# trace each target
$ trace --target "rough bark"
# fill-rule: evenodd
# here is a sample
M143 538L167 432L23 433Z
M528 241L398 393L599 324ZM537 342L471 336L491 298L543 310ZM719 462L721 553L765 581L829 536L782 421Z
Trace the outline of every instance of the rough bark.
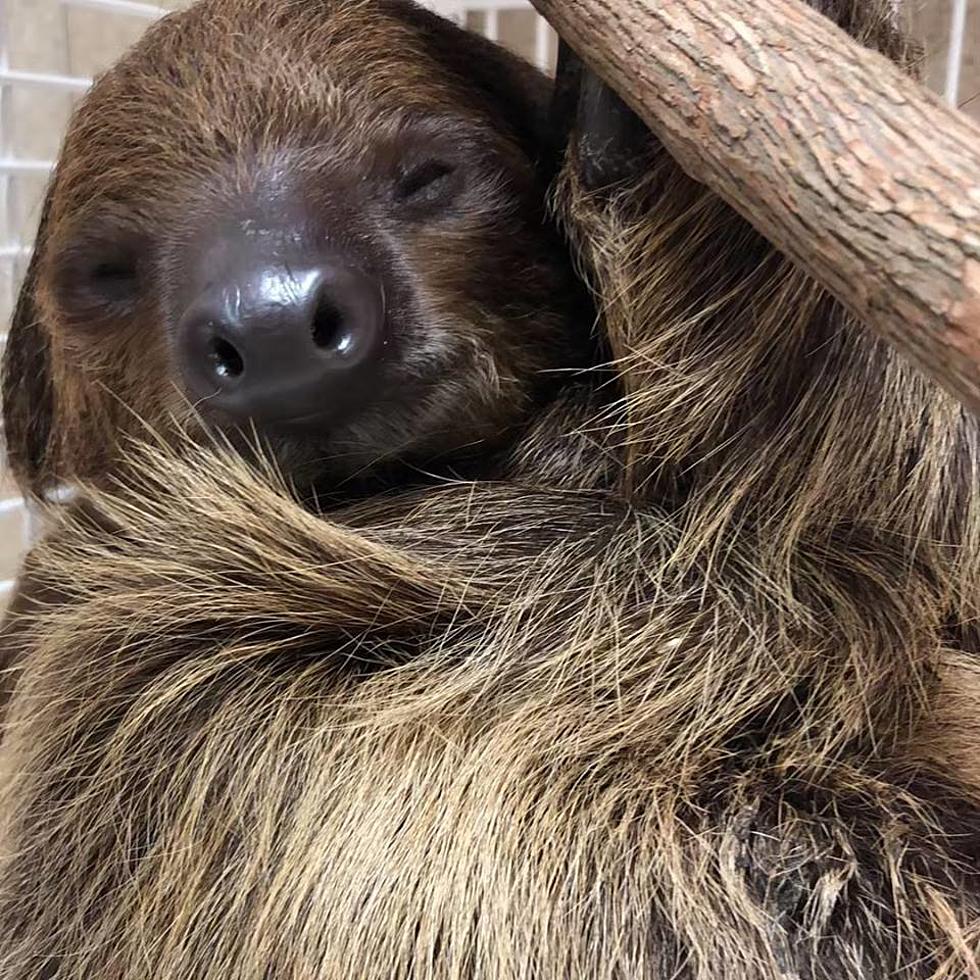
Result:
M849 307L974 410L980 410L980 126L946 105L879 54L862 48L823 16L796 0L531 0L565 40L644 119L690 175L708 185Z

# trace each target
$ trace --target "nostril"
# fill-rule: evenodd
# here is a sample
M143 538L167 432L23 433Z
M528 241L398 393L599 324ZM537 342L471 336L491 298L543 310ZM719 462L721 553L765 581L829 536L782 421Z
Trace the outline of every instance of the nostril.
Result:
M226 380L234 380L243 374L245 365L242 357L238 350L228 341L217 336L210 341L209 350L209 358L213 366L214 373L220 378Z
M321 295L318 300L312 323L312 334L315 345L320 348L342 349L345 343L343 314L325 296Z

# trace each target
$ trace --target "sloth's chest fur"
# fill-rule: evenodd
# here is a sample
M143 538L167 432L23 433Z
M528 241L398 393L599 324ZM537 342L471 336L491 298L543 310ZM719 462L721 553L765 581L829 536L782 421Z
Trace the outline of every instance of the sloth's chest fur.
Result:
M678 531L663 515L635 513L583 491L541 493L469 486L427 496L398 527L357 530L309 518L256 481L239 492L188 494L191 468L174 463L172 513L149 513L120 499L108 505L125 532L112 546L82 521L46 546L45 574L74 571L69 598L25 644L0 756L5 804L0 857L0 977L349 978L912 977L956 954L953 939L977 912L978 827L968 799L938 784L918 788L891 733L914 700L936 695L926 679L936 637L910 612L929 586L908 571L901 605L888 603L878 568L804 563L799 572L816 590L808 609L775 609L752 575L752 556L733 549L722 572L677 562ZM231 525L239 528L234 550L215 556L214 545ZM258 500L266 519L250 526L240 519ZM435 531L459 528L452 548Z

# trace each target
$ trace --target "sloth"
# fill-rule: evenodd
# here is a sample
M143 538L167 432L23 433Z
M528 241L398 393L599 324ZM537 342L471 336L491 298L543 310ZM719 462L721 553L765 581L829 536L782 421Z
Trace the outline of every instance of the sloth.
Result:
M82 480L83 501L59 515L30 557L1 648L8 675L0 767L0 976L6 978L285 978L827 980L980 977L980 619L980 441L977 420L872 335L717 197L690 179L622 103L565 49L551 112L526 145L511 115L541 83L497 52L402 3L206 3L165 21L102 83L116 98L84 105L65 146L8 365L5 412L20 480L38 494L53 480ZM510 162L472 157L504 169L485 185L460 165L431 181L415 236L488 206L469 257L447 248L443 261L480 266L472 281L434 273L368 175L357 199L383 230L325 242L318 267L288 257L309 238L260 222L257 234L182 196L233 170L250 209L266 141L369 91L368 114L444 84L445 105L465 115L508 76L515 86L480 124ZM94 196L86 182L191 146L215 119L215 155L200 169L146 171L139 201L171 201L147 224L166 244L138 270L92 247L96 276L146 296L144 312L75 325L69 258L71 215ZM383 340L337 403L300 384L297 429L282 424L266 375L247 410L249 371L294 370L290 338L314 336L326 307L332 371L371 314ZM815 2L856 38L909 67L914 60L886 0ZM409 433L407 402L387 429L364 398L398 375L431 392ZM531 262L519 277L486 283L500 207ZM561 160L551 193L572 257L596 297L598 336L591 338L589 305L566 286L570 259L545 222L545 183ZM413 363L409 339L455 351L456 371L485 370L479 389ZM371 307L343 261L402 298ZM297 150L305 165L350 139L337 130ZM193 116L178 97L198 79L211 88ZM384 475L349 494L351 465ZM307 219L290 190L272 216ZM268 276L250 265L268 240L275 260ZM329 500L304 493L304 482L336 487ZM273 323L255 333L252 304ZM284 351L261 355L272 330ZM447 418L479 437L466 443Z

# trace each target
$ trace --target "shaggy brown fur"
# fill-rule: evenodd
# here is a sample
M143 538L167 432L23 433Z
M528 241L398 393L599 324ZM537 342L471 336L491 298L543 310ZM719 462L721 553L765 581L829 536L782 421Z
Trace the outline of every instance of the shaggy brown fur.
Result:
M977 675L980 551L978 423L843 315L834 303L654 146L641 179L612 193L582 194L573 144L559 199L599 298L627 400L566 440L576 394L559 399L511 454L510 480L459 483L367 499L319 517L302 508L274 476L205 446L149 446L131 457L132 474L64 521L31 558L30 577L61 597L40 606L15 640L22 653L0 761L6 779L0 849L0 977L414 979L699 979L980 977L980 810L974 700L950 670ZM856 35L901 54L885 3L869 0L835 8ZM589 432L612 449L616 465L590 444Z

